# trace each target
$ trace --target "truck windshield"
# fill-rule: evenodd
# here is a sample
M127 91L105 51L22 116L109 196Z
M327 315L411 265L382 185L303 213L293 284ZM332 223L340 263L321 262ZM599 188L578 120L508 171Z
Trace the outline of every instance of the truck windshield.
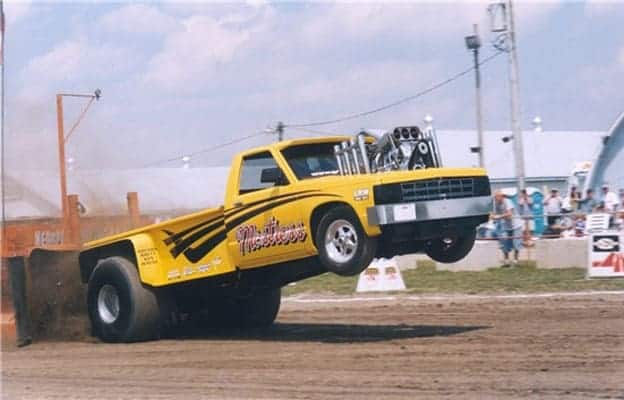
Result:
M290 167L298 179L305 179L329 175L337 175L339 172L337 163L333 148L336 143L316 143L310 144L296 145L282 150L282 153L286 159Z

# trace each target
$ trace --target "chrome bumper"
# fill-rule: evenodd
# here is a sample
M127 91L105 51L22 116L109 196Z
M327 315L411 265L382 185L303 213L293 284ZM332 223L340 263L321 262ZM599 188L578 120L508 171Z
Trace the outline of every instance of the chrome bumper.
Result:
M374 206L367 209L368 223L374 225L383 225L400 223L424 221L457 218L487 215L492 211L492 196L482 196L480 197L474 197L454 199L423 201L408 203L399 203Z

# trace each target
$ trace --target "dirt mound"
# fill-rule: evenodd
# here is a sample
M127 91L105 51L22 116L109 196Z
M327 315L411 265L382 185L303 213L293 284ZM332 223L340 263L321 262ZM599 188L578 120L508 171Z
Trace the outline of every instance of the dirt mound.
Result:
M86 309L86 285L81 284L77 251L56 251L34 250L27 261L27 298L31 319L31 325L33 340L71 340L81 339L89 336L89 324Z

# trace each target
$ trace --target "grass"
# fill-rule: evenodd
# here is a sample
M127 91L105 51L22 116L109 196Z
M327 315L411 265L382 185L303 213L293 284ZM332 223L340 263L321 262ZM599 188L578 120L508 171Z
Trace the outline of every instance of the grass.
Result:
M408 293L416 294L420 293L463 294L514 292L530 293L541 292L600 290L624 290L624 279L599 279L589 280L585 279L586 270L582 268L538 269L533 265L524 264L514 268L494 268L479 272L459 271L437 271L434 266L428 263L419 263L418 268L404 271L402 273ZM327 273L322 275L301 281L284 289L284 295L291 295L307 293L345 295L354 293L358 277L341 277Z

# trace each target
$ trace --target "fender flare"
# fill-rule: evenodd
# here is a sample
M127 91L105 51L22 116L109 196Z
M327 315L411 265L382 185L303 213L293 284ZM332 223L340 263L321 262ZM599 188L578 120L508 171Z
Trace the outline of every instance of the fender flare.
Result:
M80 253L79 258L81 281L86 284L100 260L114 256L120 256L125 258L132 262L138 269L140 279L142 283L153 286L157 281L158 274L160 271L160 262L156 248L152 237L146 233L138 234L122 240L84 250ZM145 253L156 255L157 259L156 263L146 263Z

